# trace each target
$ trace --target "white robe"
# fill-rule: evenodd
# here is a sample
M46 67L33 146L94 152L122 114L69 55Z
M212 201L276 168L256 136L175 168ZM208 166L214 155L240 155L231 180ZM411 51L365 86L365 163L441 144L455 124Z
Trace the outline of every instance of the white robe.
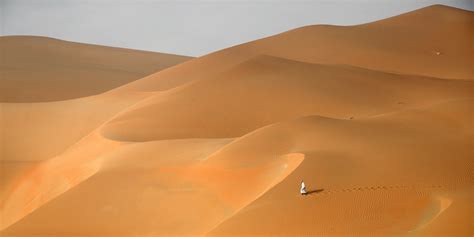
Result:
M306 188L304 182L301 182L301 186L300 193L302 194L306 194Z

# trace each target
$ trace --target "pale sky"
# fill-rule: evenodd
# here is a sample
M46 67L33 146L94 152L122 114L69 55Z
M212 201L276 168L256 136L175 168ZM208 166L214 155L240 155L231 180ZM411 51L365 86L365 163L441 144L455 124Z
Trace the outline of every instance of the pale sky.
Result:
M279 0L81 0L0 0L0 35L30 35L47 36L71 41L178 54L192 56L200 56L218 50L306 25L323 24L349 25L369 22L434 4L443 4L474 11L474 0L447 0L443 1L423 0Z

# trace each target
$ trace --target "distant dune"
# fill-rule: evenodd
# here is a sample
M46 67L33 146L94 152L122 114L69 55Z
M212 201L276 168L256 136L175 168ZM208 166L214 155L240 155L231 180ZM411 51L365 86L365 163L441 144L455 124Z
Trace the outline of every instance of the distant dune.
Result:
M2 98L6 103L0 103L1 123L0 236L427 236L473 236L472 214L473 182L474 54L472 43L474 32L474 12L436 5L383 20L358 26L309 26L229 48L196 59L96 46L70 46L75 44L41 38L24 38L36 43L47 40L56 51L67 45L79 53L97 54L95 59L70 59L61 75L70 75L75 64L91 76L87 88L69 87L50 89L65 82L42 73L40 93L24 97L17 93L36 89L36 84L18 84L14 76L0 82L11 94ZM29 61L4 60L6 65L15 63L19 73L43 70L58 63L41 65L36 58ZM305 181L310 194L302 197L298 191L301 179ZM104 75L91 68L93 66L111 69ZM66 84L75 85L80 79L72 76ZM118 58L123 52L131 55Z
M0 72L2 79L0 86L0 102L45 102L72 99L99 94L114 88L128 83L163 69L180 63L190 59L189 57L126 49L76 43L43 37L25 36L0 36L0 49L2 60L0 60Z

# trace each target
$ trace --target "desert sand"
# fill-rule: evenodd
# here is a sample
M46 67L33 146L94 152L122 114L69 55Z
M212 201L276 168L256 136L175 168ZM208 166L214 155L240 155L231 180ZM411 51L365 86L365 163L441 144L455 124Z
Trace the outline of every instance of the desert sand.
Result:
M303 27L192 59L179 56L79 44L35 37L0 37L0 45L3 51L1 69L0 138L0 236L427 236L473 236L474 104L474 12L436 5L376 22L353 26L318 25ZM39 47L34 52L22 51L32 60L12 59L3 55L17 55L22 46ZM299 195L300 180L305 181L310 195ZM74 75L64 80L63 76L82 73L88 76L87 84ZM85 57L61 59L73 52Z
M0 41L0 50L1 54L0 69L2 76L2 81L0 85L0 102L16 103L21 102L25 103L30 102L34 103L73 99L99 94L122 85L126 84L163 69L183 62L190 59L190 57L119 48L101 46L69 42L45 37L23 36L1 36Z

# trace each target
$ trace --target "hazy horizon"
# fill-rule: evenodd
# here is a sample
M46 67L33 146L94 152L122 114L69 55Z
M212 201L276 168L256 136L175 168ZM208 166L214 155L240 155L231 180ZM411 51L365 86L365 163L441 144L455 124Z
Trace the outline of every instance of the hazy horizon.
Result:
M44 36L78 42L193 56L200 56L218 50L306 25L322 24L351 25L374 21L435 4L442 4L470 10L473 10L473 2L469 0L461 1L375 1L371 0L349 1L277 1L261 0L257 1L241 0L234 1L230 0L220 1L199 0L195 1L143 0L136 1L122 0L115 1L107 0L44 0L40 1L26 0L0 0L0 35L27 35Z

